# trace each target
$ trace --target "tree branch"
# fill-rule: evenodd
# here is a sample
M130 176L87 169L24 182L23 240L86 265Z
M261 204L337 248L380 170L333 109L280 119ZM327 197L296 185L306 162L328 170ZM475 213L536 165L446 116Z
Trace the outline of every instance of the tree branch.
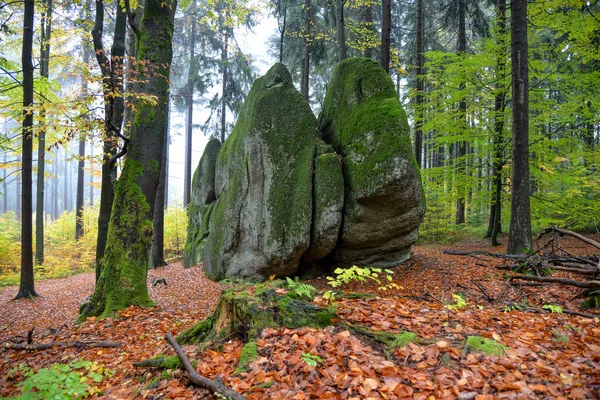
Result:
M166 337L166 339L172 346L183 363L189 375L189 382L197 386L210 390L214 393L219 393L227 397L229 397L235 400L245 400L245 397L229 388L218 378L214 380L209 379L198 374L193 367L184 352L178 344L174 337L169 332Z

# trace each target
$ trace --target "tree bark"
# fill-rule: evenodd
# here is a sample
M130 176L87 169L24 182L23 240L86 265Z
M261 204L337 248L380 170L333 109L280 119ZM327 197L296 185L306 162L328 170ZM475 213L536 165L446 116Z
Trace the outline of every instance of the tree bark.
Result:
M304 44L304 57L302 61L301 84L301 93L309 102L309 88L310 66L311 38L311 27L312 23L311 8L311 0L305 0L305 21Z
M336 26L336 33L338 49L338 61L341 62L347 58L346 44L345 31L345 25L344 10L345 0L335 0Z
M458 0L458 54L463 60L466 53L466 0ZM459 196L456 202L456 215L455 224L465 224L465 201L464 184L460 184L457 188ZM456 163L461 175L466 175L466 141L460 140L457 145ZM465 132L468 126L466 119L466 101L464 97L465 84L463 77L459 86L461 93L461 98L459 102L459 113L458 117L460 121L460 125Z
M44 204L45 196L45 141L46 129L45 112L42 108L40 111L40 127L38 135L38 143L37 180L36 184L37 188L36 201L36 239L35 263L42 266L44 259L44 224L45 208ZM51 33L52 9L52 0L46 0L42 2L43 7L41 20L40 55L40 77L47 80L49 76L50 39Z
M148 294L147 281L147 269L153 234L152 224L157 190L159 182L167 120L169 76L172 53L173 20L176 7L176 0L148 0L145 5L143 18L139 30L137 55L138 63L136 70L139 83L135 93L147 93L156 97L155 105L141 98L136 105L136 118L132 121L128 151L123 170L115 188L115 196L101 274L90 302L82 305L78 322L83 322L86 317L97 315L107 316L130 305L149 306L153 304Z
M150 255L149 268L153 269L159 267L167 265L167 263L164 258L164 225L165 203L165 192L166 180L168 172L167 167L167 152L169 139L168 126L169 113L167 108L167 126L165 136L159 184L157 190L153 222L153 237Z
M512 117L513 121L512 134L512 185L511 214L508 244L508 253L515 254L529 252L532 248L532 239L530 207L530 191L528 127L529 123L528 114L528 51L527 28L527 0L512 0L511 5L511 45L512 67L512 96L513 102Z
M226 111L227 109L226 100L228 96L227 88L228 72L228 58L229 32L230 28L223 21L223 32L224 42L222 50L221 58L222 66L222 86L221 109L221 130L220 134L221 138L221 143L224 143L225 138L226 134Z
M84 222L83 218L84 206L84 181L85 177L84 173L85 161L85 136L81 133L79 140L77 167L76 203L76 216L75 239L78 240L84 235ZM89 47L84 41L82 44L83 61L86 67L89 65ZM88 91L88 87L86 77L82 75L82 94L87 97ZM90 0L87 0L84 7L85 19L89 19L91 11L90 8Z
M497 58L496 79L497 79L495 100L494 107L494 128L493 151L494 156L493 165L493 176L494 194L492 198L492 204L490 212L491 217L488 229L491 239L491 246L499 245L498 236L501 231L501 206L502 172L504 165L504 150L503 146L504 138L503 132L504 132L505 89L504 80L499 77L504 76L504 72L506 62L505 57L506 11L506 0L497 0L498 16L498 28L499 40L496 46L499 46Z
M185 153L184 190L184 199L183 203L184 207L188 207L190 200L192 173L192 140L193 118L194 94L194 77L197 72L196 70L195 53L195 29L196 31L195 17L190 19L191 26L190 43L190 60L187 85L186 102L187 100L186 127L186 131L185 135L186 143ZM194 0L189 10L195 11L196 7L196 1Z
M416 0L416 53L415 86L416 93L415 96L415 137L414 152L417 163L420 168L422 165L422 134L423 115L424 99L423 92L424 88L423 81L424 53L424 7L423 0Z
M369 3L365 6L364 15L364 21L366 29L371 32L373 31L373 24L372 5L373 4ZM373 53L372 48L368 44L364 52L364 57L367 58L371 58L373 57ZM375 34L374 31L373 34Z
M380 52L380 64L389 74L390 62L391 31L391 0L382 0L382 34Z
M94 157L94 146L93 142L91 143L90 144L90 164L89 185L89 201L90 207L93 207L94 205L94 161L93 163Z
M15 299L26 298L32 298L38 296L34 288L34 280L32 238L32 156L33 133L34 75L34 67L32 59L34 12L34 0L24 0L24 9L22 57L23 81L23 109L22 142L22 198L21 221L21 262L20 287Z
M121 7L117 7L113 40L110 57L105 52L102 41L102 37L104 21L104 8L102 0L96 0L95 23L92 35L97 62L101 69L103 80L104 112L103 162L101 169L101 189L98 222L98 234L96 250L96 282L99 278L106 245L108 230L114 195L113 181L116 177L116 169L113 160L117 152L118 136L120 132L124 117L124 97L123 74L127 22L125 13Z
M280 32L279 49L279 62L283 64L283 56L284 46L285 32L287 21L287 5L283 5L283 10L281 10L281 0L278 2L279 12L278 19L282 14L283 16L283 20L281 24L277 24Z
M53 176L54 174L52 196L53 200L53 219L56 220L59 214L58 197L58 161L59 163L58 152L60 151L56 147L53 152L54 153Z

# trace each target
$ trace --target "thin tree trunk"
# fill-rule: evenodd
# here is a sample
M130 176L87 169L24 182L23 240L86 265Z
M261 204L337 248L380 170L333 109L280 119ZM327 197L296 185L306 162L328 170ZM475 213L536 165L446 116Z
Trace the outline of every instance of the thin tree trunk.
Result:
M347 58L346 44L345 31L345 25L344 10L345 0L335 0L336 24L336 33L338 49L338 61L341 62Z
M373 29L373 24L372 5L373 4L369 3L365 6L364 15L364 21L366 29L374 34ZM364 57L367 58L372 58L373 56L372 47L368 44L364 52Z
M170 107L167 112L168 112L167 123L167 134L166 147L165 156L166 160L165 164L164 197L164 207L165 211L168 207L169 193L169 161L170 143L171 145L170 136Z
M312 17L311 14L311 0L305 0L305 23L304 46L304 57L302 61L301 86L301 92L304 96L308 102L309 100L309 87L310 67L310 63L311 41L312 41L311 34Z
M89 185L89 201L90 207L94 207L94 164L93 160L94 156L94 146L93 142L91 143L90 144L90 164Z
M421 168L422 162L422 134L423 115L424 99L423 92L424 88L423 81L424 53L424 25L423 0L416 0L416 66L415 87L416 91L415 102L415 137L414 152L417 163Z
M513 102L512 117L513 121L512 134L512 184L511 215L507 253L516 254L527 252L532 249L531 231L529 161L528 124L529 120L528 115L528 50L527 27L527 0L511 0L511 46L512 68L512 96Z
M493 165L493 176L494 194L492 200L490 224L487 229L490 231L491 245L494 246L499 245L498 236L501 231L501 200L502 178L502 171L504 166L503 135L504 128L505 92L504 81L499 77L504 76L505 64L505 53L506 15L506 0L497 0L498 16L498 33L500 38L497 44L499 46L496 75L497 79L494 109L495 127L494 131L493 152L494 156Z
M21 178L22 180L22 175L21 173L17 173L17 175L15 179L16 181L16 216L19 220L21 218L22 210L22 185ZM17 156L17 162L22 162L22 157L20 160Z
M390 62L391 31L391 0L382 0L382 34L380 52L380 64L389 74Z
M153 236L150 254L149 268L152 269L167 265L167 264L164 258L164 226L165 204L165 192L167 168L167 150L169 138L168 131L168 123L167 123L163 151L159 184L158 185L155 203L155 207L153 221ZM168 113L167 111L167 120L168 122Z
M7 173L6 172L6 168L3 168L3 211L5 214L8 210L8 199L7 188L8 190L6 178ZM5 150L4 155L4 164L6 167L7 161L7 153Z
M83 219L84 203L84 187L85 147L85 138L83 134L80 137L79 143L77 169L76 201L76 216L75 239L78 240L84 235L84 223ZM83 61L86 66L89 66L89 53L87 43L82 43ZM85 3L85 8L84 12L86 21L90 19L90 0ZM88 91L88 85L85 77L83 77L82 87L83 95L87 97Z
M127 24L126 14L121 7L117 7L117 11L114 30L113 42L109 59L103 48L102 39L104 16L104 8L102 0L96 0L95 23L92 33L95 54L103 76L103 89L105 116L102 165L101 170L101 189L98 222L98 233L96 251L96 282L99 278L106 245L108 230L114 195L113 181L116 177L116 168L114 158L117 152L118 135L122 126L125 112L123 98L124 94L123 73Z
M227 90L228 70L228 63L229 27L224 26L224 43L221 56L222 68L222 87L221 110L221 143L224 143L226 131L226 99L228 96Z
M283 15L283 19L282 24L278 24L279 32L280 30L279 49L279 62L283 64L283 59L284 43L286 26L287 18L287 7L285 4L282 11L281 8L281 0L278 3L279 12L278 17L282 17L280 16Z
M186 140L184 174L184 207L187 207L190 201L192 173L192 140L193 118L194 96L194 77L196 73L195 50L195 33L196 27L195 20L193 17L190 22L191 24L190 47L190 60L188 76L186 99L187 103L186 128L185 138ZM196 10L196 1L194 0L191 6L191 10ZM223 90L225 93L225 86L223 86Z
M59 163L58 152L60 151L56 147L53 152L54 153L53 176L54 174L53 183L52 197L53 201L53 219L56 220L59 214L58 197L58 161Z
M42 108L40 111L40 129L38 135L37 188L36 203L36 242L35 261L37 265L42 265L44 260L44 222L45 210L44 206L45 194L45 124L45 112ZM51 33L52 9L52 0L46 0L42 2L43 8L41 21L40 70L40 76L47 80L49 76L50 37Z
M460 57L464 58L466 51L466 0L458 0L458 53ZM456 202L456 224L465 224L465 184L459 184L457 188L459 196ZM457 147L456 161L459 174L464 179L466 175L466 142L463 140L458 140ZM461 82L459 86L461 93L461 99L459 102L459 115L458 117L460 121L459 126L463 127L461 134L467 130L468 125L466 121L466 101L464 97L465 83Z
M34 106L34 76L34 68L32 57L34 14L34 0L24 0L24 11L22 57L23 81L23 109L22 142L22 180L21 241L21 262L20 287L15 299L26 298L32 298L38 296L34 288L34 280L32 239L32 168L33 134L33 113L28 111Z

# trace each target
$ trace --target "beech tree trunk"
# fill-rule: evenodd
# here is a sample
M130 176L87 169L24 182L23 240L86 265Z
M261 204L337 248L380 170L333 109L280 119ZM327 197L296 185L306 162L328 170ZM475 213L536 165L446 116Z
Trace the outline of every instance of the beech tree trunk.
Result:
M101 274L90 302L82 305L78 322L82 322L89 316L99 315L108 316L131 305L152 306L147 287L147 270L153 234L152 224L159 181L167 122L169 76L172 53L173 20L177 4L175 0L146 0L141 26L135 30L138 38L137 58L139 62L136 70L139 81L136 93L147 93L157 97L155 104L139 99L136 105L136 118L132 121L127 157L120 177L115 187L115 196Z
M372 31L373 31L373 22L372 7L371 3L369 3L365 6L364 15L364 22L367 30ZM368 46L367 47L364 52L364 57L367 58L372 58L373 56L372 47Z
M380 52L380 64L389 74L390 64L390 57L391 35L391 0L382 0L382 32Z
M32 58L34 12L34 0L24 0L24 9L22 57L23 81L23 109L22 142L22 198L21 221L21 262L20 287L15 299L26 298L33 298L38 296L34 288L34 280L32 239L32 167L33 121L33 112L29 112L34 103L34 67Z
M527 27L527 0L511 0L511 46L512 68L512 99L513 104L512 115L513 122L512 131L512 184L511 215L507 253L512 254L518 254L528 252L532 249L532 238L530 208L529 146L528 137L528 110L528 50Z
M157 190L153 222L153 236L150 256L149 267L151 269L167 265L167 263L164 258L164 225L165 203L165 198L166 194L165 190L168 171L167 167L168 161L167 156L169 140L168 124L169 118L169 112L167 107L167 127L165 136L159 184Z
M222 87L221 110L221 143L224 143L226 132L226 100L228 96L227 90L228 70L228 60L229 30L230 28L225 25L225 22L223 22L223 27L224 43L221 56L222 68Z
M85 137L82 133L79 140L77 167L76 203L76 218L75 237L78 241L84 234L84 223L83 219L84 203L84 187L85 147ZM86 66L89 64L89 48L86 42L82 43L83 61ZM87 82L85 76L82 76L82 89L83 95L87 97L88 89ZM91 11L90 10L90 0L85 2L85 18L89 20Z

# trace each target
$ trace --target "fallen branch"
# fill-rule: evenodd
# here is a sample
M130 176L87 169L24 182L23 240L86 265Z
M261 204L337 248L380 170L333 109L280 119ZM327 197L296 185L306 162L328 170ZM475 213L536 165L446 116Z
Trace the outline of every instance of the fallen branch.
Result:
M590 314L572 310L567 310L563 309L561 313L569 315L572 315L579 316L592 319L597 318L597 315ZM543 314L550 313L550 311L544 309L532 307L527 307L525 308L519 309L517 310L527 312L538 313ZM507 305L510 307L512 304Z
M546 232L550 231L554 231L562 234L576 238L586 243L599 249L600 249L600 243L597 242L591 239L577 233L568 230L555 227L551 227L551 228L546 229Z
M490 257L496 258L500 258L512 260L522 260L528 257L524 255L515 255L500 253L493 253L485 251L473 251L469 252L445 250L443 254L451 255L468 256L474 257L478 255L484 255Z
M43 350L49 349L55 347L61 348L70 347L75 347L79 348L88 347L99 347L106 348L119 347L123 344L119 342L93 341L76 341L72 342L54 342L39 344L30 344L14 343L8 342L3 344L4 349L23 350L28 350L32 351Z
M516 279L522 280L526 280L540 282L544 282L557 283L589 289L600 289L600 281L590 281L584 282L570 279L562 278L543 277L539 276L527 275L514 275L509 278L509 283Z
M245 400L245 397L226 386L218 376L216 380L209 379L198 374L193 367L184 352L178 344L174 337L169 332L166 337L166 339L172 346L183 363L185 368L189 375L188 382L198 386L210 390L214 393L219 393L224 396L229 397L235 400Z

